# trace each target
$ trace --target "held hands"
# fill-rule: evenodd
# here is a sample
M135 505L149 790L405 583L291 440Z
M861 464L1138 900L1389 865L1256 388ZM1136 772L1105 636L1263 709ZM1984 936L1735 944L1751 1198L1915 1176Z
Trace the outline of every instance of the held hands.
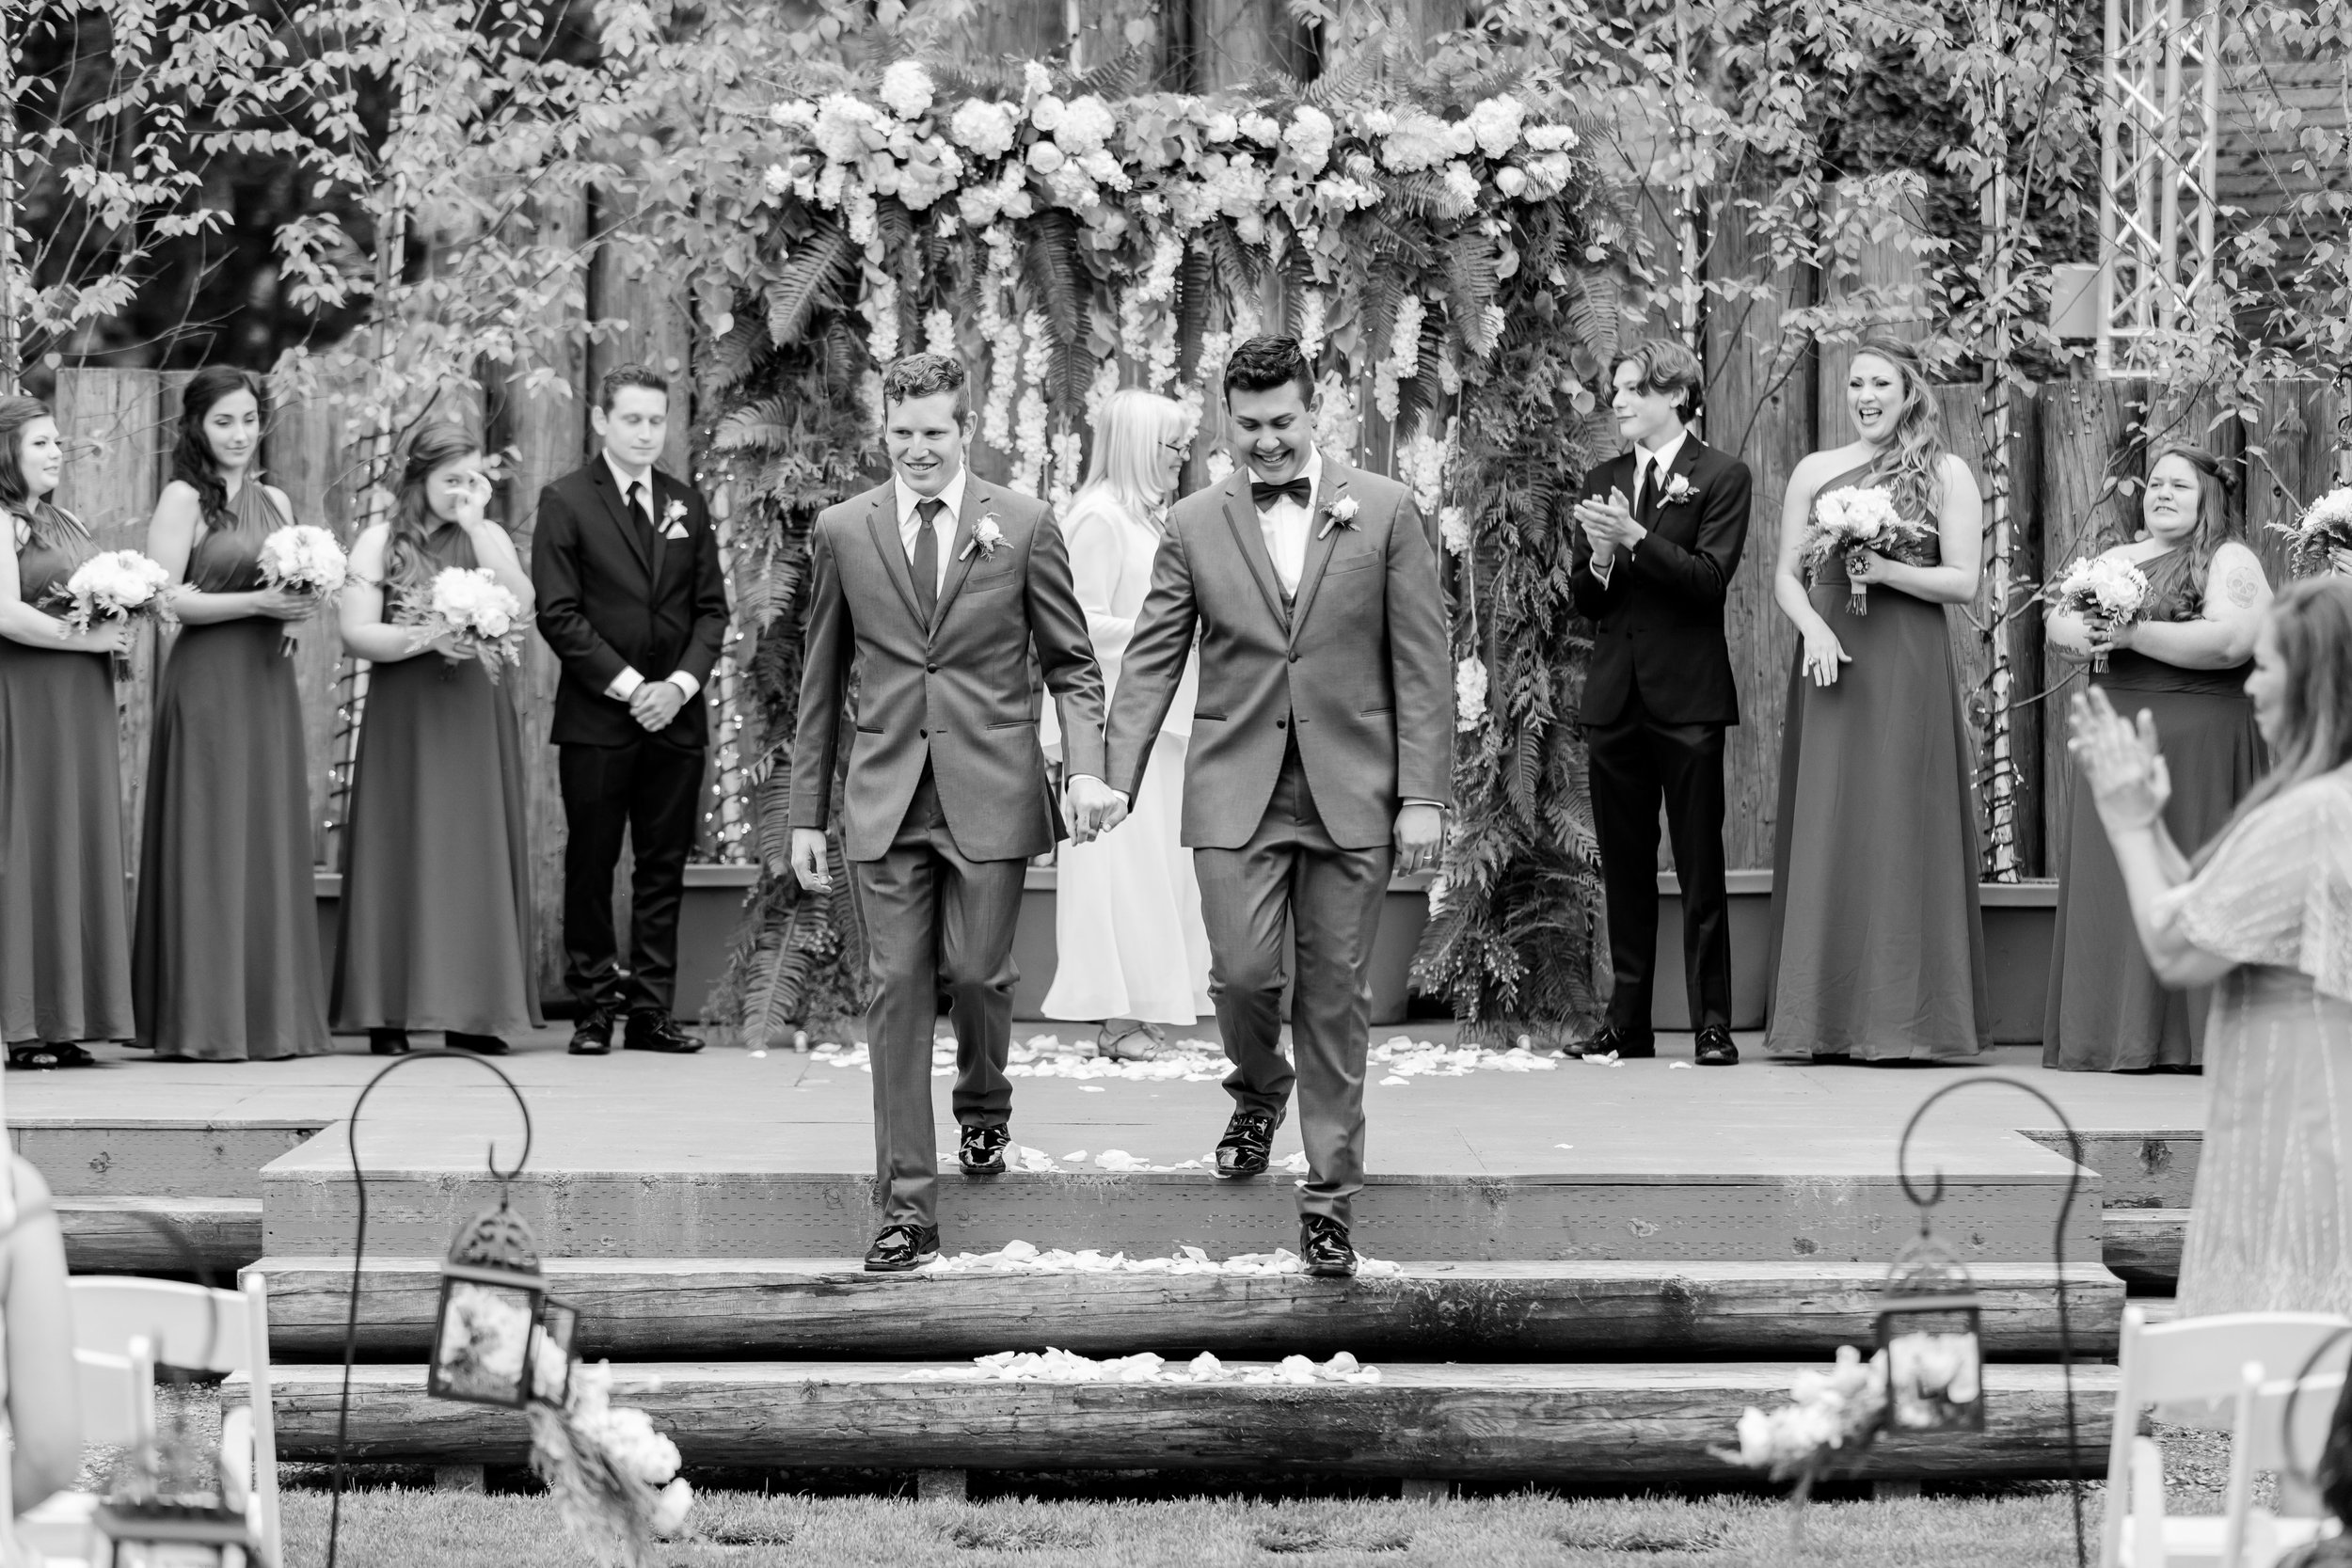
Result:
M1844 558L1849 581L1856 586L1884 583L1890 580L1889 569L1893 563L1887 558L1863 546L1848 551Z
M94 618L87 630L77 632L60 619L56 623L59 639L85 652L119 654L127 653L131 647L131 629L128 620L112 618Z
M641 683L628 700L631 717L650 733L657 733L668 727L685 704L685 693L675 681L663 679Z
M1065 788L1065 812L1073 844L1085 844L1117 827L1129 815L1129 797L1109 787L1103 780L1083 773L1070 778Z
M1437 866L1441 852L1444 833L1443 812L1439 807L1423 802L1403 805L1396 817L1392 836L1396 871L1401 874L1411 874Z
M829 891L831 886L827 836L822 830L797 828L791 833L790 863L797 879L803 889L813 892Z
M322 609L326 601L323 596L286 587L262 588L251 594L252 616L291 623L309 619Z
M1580 500L1573 511L1594 550L1594 562L1606 566L1619 549L1629 552L1647 531L1631 515L1630 503L1621 490L1613 488L1606 500Z
M1843 650L1841 642L1825 622L1815 616L1800 628L1804 645L1802 669L1817 687L1826 688L1835 684L1838 677L1838 665L1851 661L1851 657Z
M2153 715L2142 709L2135 725L2117 713L2104 689L2094 688L2072 699L2070 717L2072 735L2067 746L2082 768L2103 823L2111 835L2145 829L2156 823L2169 797L2169 770L2159 750Z

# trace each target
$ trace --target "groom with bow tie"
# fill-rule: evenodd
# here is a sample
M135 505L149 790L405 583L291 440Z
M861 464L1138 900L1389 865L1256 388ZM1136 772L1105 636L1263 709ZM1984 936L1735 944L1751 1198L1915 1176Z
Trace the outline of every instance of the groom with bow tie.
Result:
M1297 1087L1308 1175L1300 1192L1302 1258L1312 1275L1353 1275L1352 1196L1363 1187L1365 1126L1361 1101L1371 1006L1366 971L1391 868L1413 873L1436 864L1452 785L1453 688L1448 629L1433 537L1403 486L1317 451L1311 432L1318 401L1310 367L1294 339L1258 336L1236 347L1224 371L1231 443L1248 466L1173 507L1114 698L1108 748L1110 785L1132 800L1199 631L1198 692L1183 806L1182 841L1193 848L1213 958L1210 989L1232 1071L1224 1082L1235 1106L1216 1155L1218 1177L1242 1180L1267 1171L1272 1139ZM1297 967L1291 1020L1295 1068L1280 1052L1285 925L1295 933Z

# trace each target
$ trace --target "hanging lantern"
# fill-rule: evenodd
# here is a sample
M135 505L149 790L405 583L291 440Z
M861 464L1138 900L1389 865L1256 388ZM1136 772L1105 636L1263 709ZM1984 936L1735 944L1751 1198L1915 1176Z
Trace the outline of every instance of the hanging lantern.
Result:
M441 1268L443 1281L434 1343L428 1368L428 1392L436 1397L510 1408L527 1406L536 1379L532 1370L534 1346L548 1291L530 1228L502 1197L498 1207L482 1212L459 1231Z
M153 1497L136 1501L109 1498L98 1504L90 1518L101 1548L90 1568L246 1568L260 1560L246 1514L207 1497L183 1498Z
M1982 1383L1981 1303L1968 1273L1949 1250L1924 1229L1895 1259L1878 1309L1876 1340L1883 1362L1886 1430L1894 1433L1981 1432L1985 1423Z
M580 1313L578 1307L549 1296L546 1302L532 1357L532 1400L562 1409L567 1402L573 1361L572 1347Z

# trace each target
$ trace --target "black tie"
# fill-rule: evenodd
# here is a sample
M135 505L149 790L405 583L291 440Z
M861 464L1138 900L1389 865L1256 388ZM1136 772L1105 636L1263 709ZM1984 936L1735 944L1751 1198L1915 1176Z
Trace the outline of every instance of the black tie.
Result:
M1264 513L1285 496L1303 508L1310 504L1311 496L1311 483L1303 475L1285 483L1274 483L1253 481L1250 487L1253 500L1258 511Z
M944 509L944 502L936 498L919 501L917 507L918 530L911 562L918 609L927 628L934 616L938 591L938 550L936 520Z
M628 488L625 504L632 528L636 531L648 561L652 560L657 548L657 538L648 515L640 499L645 490L642 482L631 481Z
M1637 486L1633 501L1632 514L1636 520L1646 523L1649 514L1652 461L1646 457L1638 457L1637 462Z

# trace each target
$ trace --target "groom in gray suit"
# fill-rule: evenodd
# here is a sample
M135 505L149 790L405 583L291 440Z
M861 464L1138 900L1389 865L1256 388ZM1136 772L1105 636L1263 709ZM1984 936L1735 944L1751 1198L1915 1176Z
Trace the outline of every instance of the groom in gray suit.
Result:
M1232 1070L1224 1083L1236 1106L1217 1152L1217 1175L1239 1179L1263 1173L1295 1083L1310 1174L1301 1190L1301 1253L1313 1275L1352 1275L1351 1199L1363 1184L1362 1088L1371 1006L1366 970L1391 867L1409 873L1435 864L1451 792L1453 689L1449 637L1433 538L1403 486L1317 451L1311 436L1317 399L1310 368L1293 339L1258 336L1238 346L1224 370L1232 445L1247 467L1173 507L1114 699L1108 750L1111 785L1132 800L1199 629L1199 691L1183 807L1182 841L1193 848L1213 958L1211 990ZM1286 921L1295 934L1297 972L1292 1016L1294 1068L1279 1048Z
M930 1075L937 997L949 995L959 1055L953 1100L964 1172L991 1176L1006 1169L1013 938L1026 863L1063 833L1043 768L1028 677L1031 646L1060 705L1072 838L1090 840L1118 803L1104 783L1104 688L1060 535L1042 502L971 476L963 461L974 429L962 367L951 357L920 354L894 361L883 377L884 445L895 473L889 483L824 511L816 521L790 805L793 868L803 889L829 887L827 831L840 721L855 660L856 704L841 832L868 949L868 1039L874 1084L878 1175L885 1189L883 1224L865 1263L869 1272L906 1272L937 1256L936 1162Z

